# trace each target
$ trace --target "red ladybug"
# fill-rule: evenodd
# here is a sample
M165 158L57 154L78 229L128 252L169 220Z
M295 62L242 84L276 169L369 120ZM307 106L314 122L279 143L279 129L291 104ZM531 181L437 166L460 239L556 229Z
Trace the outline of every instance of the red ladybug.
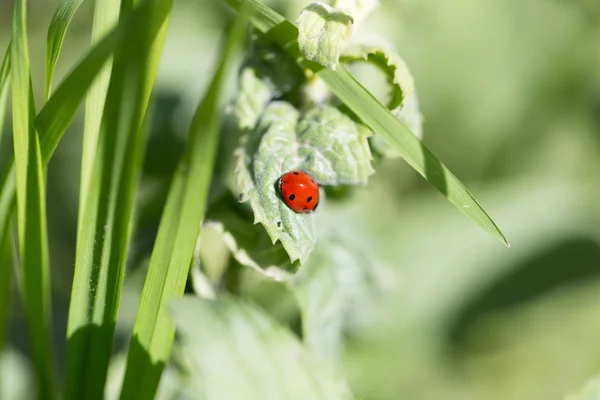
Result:
M287 205L297 213L309 213L316 209L319 201L319 188L317 183L308 175L300 171L292 171L285 174L280 180L280 191Z

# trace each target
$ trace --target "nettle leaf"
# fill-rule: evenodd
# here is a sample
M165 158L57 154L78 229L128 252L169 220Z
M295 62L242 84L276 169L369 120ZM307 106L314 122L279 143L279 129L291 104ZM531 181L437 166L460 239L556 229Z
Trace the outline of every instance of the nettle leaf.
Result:
M340 54L348 39L351 25L353 24L353 18L341 10L322 3L312 3L303 9L300 15L296 21L299 30L298 41L299 48L303 56L308 60L314 61L330 69L335 70L339 63Z
M413 78L405 62L392 47L384 45L377 46L363 45L357 45L347 48L341 58L342 62L350 64L356 62L368 62L376 66L386 74L391 90L387 108L419 138L423 138L422 118L419 108L419 104ZM389 158L397 158L401 157L400 153L390 147L384 139L374 136L371 140L374 149L380 154Z
M360 217L343 210L328 209L327 216L320 221L319 228L320 240L306 265L297 274L287 281L289 287L297 299L302 315L303 338L309 350L321 358L337 361L341 355L344 332L352 329L357 326L365 326L383 299L395 286L394 276L389 268L380 260L365 236L358 232L365 232L360 227Z
M298 139L300 143L299 153L303 161L301 169L313 177L319 184L335 186L342 184L366 184L369 176L375 172L371 165L372 157L367 140L372 134L370 130L362 124L358 124L335 107L325 105L313 109L307 113L298 125Z
M273 95L271 88L262 80L258 77L255 68L247 67L242 70L240 74L240 89L233 105L233 113L237 120L240 129L253 129L268 103L272 99Z
M298 267L297 263L292 265L288 256L281 244L273 244L269 236L263 228L254 224L249 213L244 213L245 210L241 209L230 194L226 193L213 203L207 212L203 226L203 233L212 232L216 233L232 256L242 265L253 269L257 272L276 281L284 281L290 277L290 272L295 272ZM212 249L207 249L208 254Z
M345 380L328 365L307 353L298 340L289 330L275 322L258 307L234 298L225 296L213 301L188 296L170 301L170 310L176 324L178 337L176 352L185 362L181 362L196 389L196 398L209 400L226 399L243 399L248 400L279 399L294 400L321 399L350 400L353 396Z
M241 147L236 150L237 163L236 172L238 185L242 191L240 202L249 201L255 216L255 223L262 223L273 243L280 241L287 252L292 262L299 260L303 264L314 247L316 240L313 214L298 214L291 210L280 196L278 188L279 179L287 172L297 169L307 172L321 185L364 184L374 171L370 163L372 158L367 140L369 131L332 106L321 106L310 111L298 122L301 113L290 104L282 101L276 101L269 104L255 129L242 136Z
M335 0L332 5L337 9L341 9L347 12L347 14L351 15L355 23L352 25L352 29L355 30L367 16L370 12L374 10L379 4L379 0Z
M240 129L253 129L270 101L280 97L294 88L299 86L303 78L303 72L293 60L286 56L271 43L264 39L262 34L254 33L251 43L252 48L239 77L240 92L233 103L233 113L237 120Z

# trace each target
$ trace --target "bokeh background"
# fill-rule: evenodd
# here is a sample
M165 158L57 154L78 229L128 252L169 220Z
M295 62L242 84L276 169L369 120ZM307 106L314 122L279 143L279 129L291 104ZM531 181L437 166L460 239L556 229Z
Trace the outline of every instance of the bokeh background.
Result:
M600 371L600 3L596 0L382 0L381 5L366 21L362 31L380 34L395 44L414 75L424 121L425 143L472 191L506 234L513 247L503 248L457 210L401 160L379 160L369 186L355 190L329 218L354 218L349 233L354 239L368 242L373 258L380 260L395 281L375 305L357 302L353 313L369 315L369 323L351 323L345 332L340 366L356 394L366 399L464 399L543 400L562 399ZM125 351L170 176L183 146L191 114L211 75L224 26L234 15L217 0L176 0L163 52L152 103L147 154L136 210L136 223L121 302L115 354ZM48 168L48 207L56 349L62 355L74 262L82 123L80 114L61 142ZM9 346L0 363L0 399L27 399L31 394L25 323L16 293L9 321ZM43 98L46 29L58 0L30 0L29 5L30 54L37 100ZM54 82L58 82L88 46L94 2L84 2L70 26ZM298 314L295 306L280 306L290 294L265 284L252 286L245 293L283 322L293 324ZM0 49L5 49L10 37L12 2L0 0ZM293 20L307 2L296 0L265 2ZM3 145L0 166L10 157ZM234 93L236 82L232 75L227 92ZM7 123L2 141L11 141Z

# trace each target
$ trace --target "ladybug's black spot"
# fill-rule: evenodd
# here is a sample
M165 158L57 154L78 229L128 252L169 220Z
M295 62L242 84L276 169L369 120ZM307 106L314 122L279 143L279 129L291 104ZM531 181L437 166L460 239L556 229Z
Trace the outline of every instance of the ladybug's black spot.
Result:
M277 224L278 227L281 227L281 221L278 221Z
M307 202L311 202L312 200L312 196L310 196L307 198Z
M299 175L299 172L296 171L292 173L295 175Z
M289 196L289 200L294 200L296 196L294 195L296 194L292 194Z

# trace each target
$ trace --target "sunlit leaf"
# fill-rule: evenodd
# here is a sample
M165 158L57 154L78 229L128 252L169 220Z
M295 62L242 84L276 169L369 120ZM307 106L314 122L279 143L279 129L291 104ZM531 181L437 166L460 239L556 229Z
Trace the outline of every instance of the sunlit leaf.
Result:
M384 45L353 45L343 51L342 62L349 64L360 61L371 63L384 72L391 90L387 106L393 114L417 136L422 139L423 135L422 121L414 80L405 62L392 47ZM379 154L389 158L401 157L401 153L390 145L379 135L375 135L371 140L374 148Z
M349 240L347 235L328 228L328 232L321 235L320 240L306 265L287 283L298 300L302 315L303 340L312 353L334 362L338 361L342 351L343 333L355 323L375 309L376 301L393 282L391 274L385 270L373 252L356 240Z
M35 126L35 112L29 62L26 16L26 0L16 0L15 4L12 30L13 40L11 45L13 130L18 218L19 253L21 258L23 282L22 293L28 329L30 348L35 370L38 396L50 399L56 398L55 373L53 362L51 339L51 308L49 262L44 175L39 141Z
M323 3L312 3L303 9L300 15L296 21L299 30L298 41L299 47L302 54L307 60L315 61L323 66L335 70L339 63L340 54L348 38L353 19L341 10L335 9L328 5Z
M445 196L451 203L468 216L486 232L500 242L508 246L508 241L495 223L468 190L432 152L401 122L351 75L342 67L334 71L306 61L302 64L311 70L326 83L332 92L366 125L376 134L381 136L391 147L398 151L407 162L412 167ZM270 8L254 0L223 0L239 11L244 7L253 24L296 59L301 54L295 43L298 37L298 28Z
M175 320L183 354L189 362L189 372L197 388L198 397L209 400L228 399L244 399L248 400L281 399L291 400L322 399L340 400L353 398L346 383L327 366L319 362L306 353L297 339L286 329L276 324L257 307L229 298L222 298L212 301L189 297L173 301L170 308Z
M69 25L75 13L84 0L62 0L52 17L48 30L47 41L46 68L46 100L50 95L53 77L55 68L62 46L65 35Z
M378 0L334 0L332 5L336 8L344 10L345 12L353 18L354 22L352 26L353 31L357 29L365 18L379 5L380 1Z
M66 399L101 399L112 349L128 247L133 204L142 164L144 137L142 128L160 54L171 5L171 1L149 0L149 18L137 20L126 29L127 40L121 42L114 55L113 67L94 153L85 155L92 157L89 184L81 202L83 209L80 214L74 277L67 330ZM126 18L131 16L135 7L135 0L125 0L121 6L121 17Z
M371 166L371 155L367 140L370 131L332 106L323 106L312 109L303 116L289 103L278 101L269 104L255 129L243 138L243 145L237 151L238 162L236 170L239 185L242 191L241 202L249 201L255 216L255 223L262 223L273 242L280 241L288 253L292 262L299 259L301 263L305 262L316 242L316 238L313 214L297 213L290 209L281 197L278 186L279 179L286 173L295 170L305 171L321 185L365 184L368 177L374 172Z
M0 145L2 140L2 134L4 126L7 107L8 89L10 81L11 61L10 62L11 47L10 43L6 51L2 64L0 66Z
M121 396L122 400L154 398L162 371L170 355L174 333L174 325L165 308L165 303L171 298L181 296L184 291L202 220L204 216L219 140L220 118L220 99L225 74L230 63L235 46L242 40L245 29L244 19L239 18L234 26L225 47L218 67L206 94L198 105L189 130L187 149L182 158L171 186L160 224L141 298L128 356L127 365Z
M207 212L203 229L213 230L221 239L226 247L240 264L251 268L261 274L278 281L282 281L290 277L288 271L295 271L298 266L290 264L289 258L284 248L279 244L274 245L267 233L261 226L254 224L251 215L241 208L228 192L216 201Z

